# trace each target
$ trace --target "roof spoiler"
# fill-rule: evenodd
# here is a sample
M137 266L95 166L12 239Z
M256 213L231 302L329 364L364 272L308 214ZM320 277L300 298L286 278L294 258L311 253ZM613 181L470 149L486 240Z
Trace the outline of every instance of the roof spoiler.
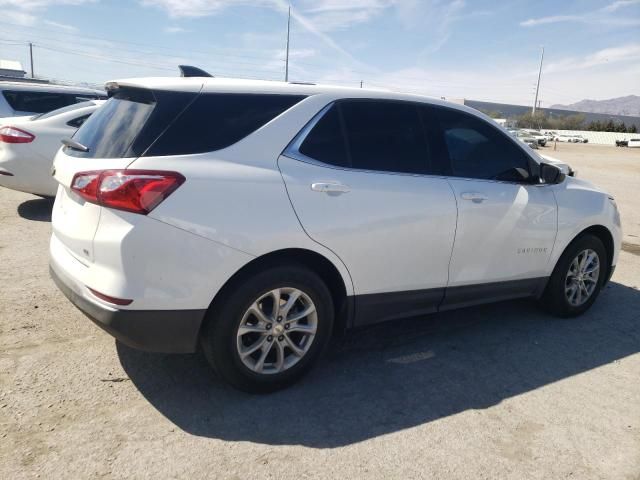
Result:
M186 65L179 65L179 69L182 77L212 77L214 76L205 71L197 67Z

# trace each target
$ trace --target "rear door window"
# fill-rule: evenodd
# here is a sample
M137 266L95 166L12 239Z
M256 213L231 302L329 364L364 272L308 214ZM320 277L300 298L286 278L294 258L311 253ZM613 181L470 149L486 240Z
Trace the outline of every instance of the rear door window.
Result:
M327 164L357 169L390 172L424 174L434 173L429 165L429 151L425 127L416 104L405 102L364 100L343 100L335 103L314 126L300 146L299 150L303 155Z
M416 105L408 102L380 101L361 101L356 100L339 102L343 117L345 130L350 153L352 168L371 170L423 174L428 173L428 151L424 129Z
M331 165L346 167L350 165L348 157L346 140L344 136L338 109L337 105L332 105L330 108L315 125L306 137L299 149L301 153L311 158L322 162Z

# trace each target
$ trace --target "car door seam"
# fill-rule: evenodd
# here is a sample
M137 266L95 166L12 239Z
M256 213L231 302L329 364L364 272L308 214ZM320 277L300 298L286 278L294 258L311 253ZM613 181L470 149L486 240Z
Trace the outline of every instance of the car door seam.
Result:
M445 180L451 191L452 195L454 199L456 210L456 219L454 228L453 239L450 252L450 256L448 264L447 273L447 281L444 290L443 295L437 309L439 312L443 305L446 298L448 287L449 289L451 270L451 266L457 238L457 234L459 217L459 210L458 199L454 188L450 181L446 177Z

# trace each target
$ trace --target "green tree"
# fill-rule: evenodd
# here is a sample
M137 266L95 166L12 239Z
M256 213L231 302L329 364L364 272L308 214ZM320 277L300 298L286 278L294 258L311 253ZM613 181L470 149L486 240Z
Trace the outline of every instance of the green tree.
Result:
M627 132L630 133L637 133L637 128L635 124L634 124L629 127L628 128Z
M614 132L615 130L615 125L613 121L613 120L610 119L604 126L604 131L609 132Z

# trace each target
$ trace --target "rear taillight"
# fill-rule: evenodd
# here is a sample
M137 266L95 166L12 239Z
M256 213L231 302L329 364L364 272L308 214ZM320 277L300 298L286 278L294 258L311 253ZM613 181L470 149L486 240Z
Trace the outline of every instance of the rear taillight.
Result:
M36 139L34 135L28 132L15 127L9 126L4 127L0 128L0 141L6 143L29 143Z
M72 180L71 189L88 202L95 203L107 207L146 215L150 212L180 186L186 180L183 176L176 172L141 170L108 170L106 171L94 171L77 173Z

